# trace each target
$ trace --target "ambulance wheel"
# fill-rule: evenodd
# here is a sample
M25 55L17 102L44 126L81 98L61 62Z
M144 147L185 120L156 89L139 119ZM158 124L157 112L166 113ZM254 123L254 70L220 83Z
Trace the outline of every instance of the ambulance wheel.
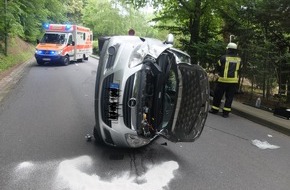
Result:
M69 65L70 59L69 61L69 56L67 54L63 59L63 65L65 66Z
M87 60L88 60L88 56L87 58L84 54L84 58L82 59Z
M41 61L37 61L37 64L41 66L45 65L43 64L45 63Z

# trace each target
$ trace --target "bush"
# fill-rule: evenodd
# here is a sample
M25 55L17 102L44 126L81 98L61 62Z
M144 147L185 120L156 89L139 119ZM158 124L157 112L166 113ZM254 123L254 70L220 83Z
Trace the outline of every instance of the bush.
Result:
M33 58L33 54L35 50L35 49L34 45L32 45L23 41L22 39L15 37L17 38L9 38L8 54L6 57L3 53L1 54L0 52L0 73L16 65L23 63L32 58Z
M99 41L93 41L93 54L95 55L99 55L100 51L99 53L98 42Z

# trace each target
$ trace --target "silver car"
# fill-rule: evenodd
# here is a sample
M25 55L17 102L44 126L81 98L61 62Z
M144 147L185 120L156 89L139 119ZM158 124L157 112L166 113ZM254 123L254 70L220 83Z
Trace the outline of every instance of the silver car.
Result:
M161 136L173 142L192 142L201 135L208 114L209 102L209 86L206 72L198 65L191 64L191 60L189 55L177 49L173 48L173 35L170 34L165 42L156 39L133 36L115 36L99 38L99 43L100 57L96 79L95 96L95 114L96 124L94 128L94 136L96 141L104 143L112 146L137 148L148 144L157 137Z

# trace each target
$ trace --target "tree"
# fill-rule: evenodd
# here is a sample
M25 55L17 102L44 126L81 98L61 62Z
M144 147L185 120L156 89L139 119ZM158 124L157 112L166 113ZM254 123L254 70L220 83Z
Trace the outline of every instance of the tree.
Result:
M66 8L66 14L67 20L69 23L76 24L80 24L81 26L82 22L83 10L87 1L81 0L67 0L64 4L65 10Z
M152 20L157 23L155 27L161 29L166 30L174 34L180 43L177 43L179 47L190 54L192 59L192 63L199 64L204 66L209 65L211 66L217 59L217 54L221 52L220 48L223 44L223 40L219 33L221 21L217 16L215 8L222 4L224 2L213 0L214 1L198 0L189 1L183 0L141 0L137 1L125 1L132 3L138 7L146 5L146 3L150 3L154 6L157 16Z
M153 29L149 27L147 16L141 12L126 4L121 4L123 3L118 1L100 0L88 0L87 4L83 11L83 15L82 19L84 24L92 29L94 33L95 39L101 36L116 35L127 35L129 29L133 27L137 35L144 36L153 36L157 34Z
M84 24L85 25L93 30L94 34L95 37L107 35L110 35L125 34L127 30L125 28L122 16L119 14L120 10L116 7L114 8L109 1L105 0L88 0L88 4L85 6L82 19Z
M263 89L263 95L269 98L270 90L278 83L281 94L290 89L290 55L290 24L289 19L290 15L289 0L239 0L233 1L225 0L152 0L41 0L7 0L7 9L0 11L0 17L6 19L0 19L0 41L2 46L5 36L19 36L27 41L33 42L42 35L42 23L65 23L80 24L89 27L93 30L95 38L107 35L126 35L130 28L134 28L137 35L142 36L164 38L167 33L174 33L176 41L174 45L187 52L192 57L192 63L201 65L209 71L220 55L224 53L226 44L230 41L230 36L234 35L233 41L238 44L243 63L242 76L250 79ZM139 9L149 4L155 9L154 14L145 14ZM1 1L0 6L4 7L6 1ZM288 92L288 101L290 101L290 92ZM5 49L0 46L0 50Z
M63 6L59 0L49 0L51 1L43 0L32 0L28 1L24 0L17 0L13 1L7 1L7 13L6 18L8 22L6 34L7 32L11 37L18 36L29 42L35 42L36 38L40 36L41 32L41 27L43 22L59 22L65 20ZM2 21L0 25L0 29L2 32L4 27Z

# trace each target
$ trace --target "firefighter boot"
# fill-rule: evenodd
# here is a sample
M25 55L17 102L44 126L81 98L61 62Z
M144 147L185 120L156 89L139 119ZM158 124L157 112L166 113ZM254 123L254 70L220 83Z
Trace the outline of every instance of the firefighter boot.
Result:
M209 113L216 114L220 111L219 110L212 108L209 110Z
M228 118L229 116L229 112L227 111L223 111L223 115L221 115L225 118Z

